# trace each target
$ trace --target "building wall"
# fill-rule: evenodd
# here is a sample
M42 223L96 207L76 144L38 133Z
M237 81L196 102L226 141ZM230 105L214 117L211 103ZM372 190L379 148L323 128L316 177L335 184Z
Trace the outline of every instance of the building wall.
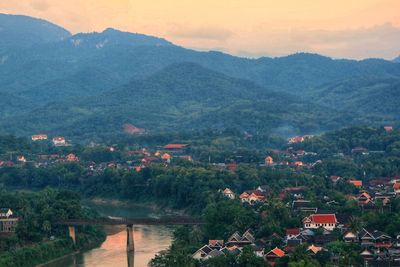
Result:
M14 218L10 219L0 219L0 232L15 232L15 229L17 225L18 219Z

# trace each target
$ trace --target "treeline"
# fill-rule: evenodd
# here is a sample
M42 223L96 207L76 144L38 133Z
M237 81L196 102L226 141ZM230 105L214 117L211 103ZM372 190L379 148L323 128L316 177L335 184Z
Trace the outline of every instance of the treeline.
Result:
M360 126L358 127L353 127L325 133L325 134L308 139L304 142L295 144L292 146L296 149L301 149L318 153L322 157L330 157L335 153L352 154L352 149L360 147L365 148L371 151L383 151L395 156L400 156L400 131L396 129L388 132L382 127L378 128Z
M18 222L15 234L8 237L2 237L0 240L0 266L33 266L82 248L95 246L101 243L105 238L104 232L98 226L79 226L77 229L77 243L74 245L68 235L67 227L59 225L56 222L68 219L93 218L97 215L93 211L83 207L78 194L74 192L62 190L60 191L48 188L42 191L34 193L28 192L19 192L11 193L4 190L6 189L0 189L0 206L10 208L18 218Z
M171 165L167 168L163 165L153 165L138 172L133 169L123 169L107 168L99 172L88 171L85 167L76 163L60 164L44 168L25 167L21 168L0 168L0 182L8 187L41 189L48 186L79 191L87 197L99 196L103 197L127 199L140 201L156 201L175 208L187 208L200 211L205 207L207 202L211 196L217 195L219 190L229 187L239 194L245 190L254 189L260 185L268 184L277 194L285 186L295 186L296 182L300 184L307 180L304 175L294 173L288 170L282 170L278 171L260 167L256 167L246 164L240 164L235 172L210 166L182 161L182 165ZM317 187L317 179L314 183Z

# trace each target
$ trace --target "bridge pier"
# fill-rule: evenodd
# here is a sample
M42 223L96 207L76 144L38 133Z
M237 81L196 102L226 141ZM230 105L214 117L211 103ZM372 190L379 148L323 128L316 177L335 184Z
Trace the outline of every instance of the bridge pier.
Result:
M69 231L69 235L73 241L74 245L76 245L76 238L75 227L73 226L68 226Z
M128 224L126 229L127 233L127 251L129 252L133 252L135 250L134 239L133 225L132 224Z
M127 251L127 259L128 265L126 266L130 267L134 267L134 251Z

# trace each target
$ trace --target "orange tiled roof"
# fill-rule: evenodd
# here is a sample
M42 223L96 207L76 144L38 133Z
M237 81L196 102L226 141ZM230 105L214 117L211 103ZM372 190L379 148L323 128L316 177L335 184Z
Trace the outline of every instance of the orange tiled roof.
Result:
M188 145L186 144L168 144L163 147L165 149L180 149Z
M309 249L307 250L311 250L314 254L316 254L323 249L321 248L323 247L314 246L313 244L307 248Z
M349 182L355 186L356 187L361 187L363 185L361 180L350 180Z
M276 247L272 250L270 251L275 254L275 255L279 257L283 257L285 254L285 252L277 247Z

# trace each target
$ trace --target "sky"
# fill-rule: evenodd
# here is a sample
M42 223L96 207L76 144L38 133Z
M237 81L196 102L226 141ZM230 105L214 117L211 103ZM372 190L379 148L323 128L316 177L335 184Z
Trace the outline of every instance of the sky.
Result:
M360 59L373 57L391 59L400 55L400 0L0 0L0 13L20 14L43 18L64 27L73 33L101 31L108 27L162 37L179 45L199 50L216 50L247 57L271 56L280 56L300 52L318 53L336 58L349 58Z

